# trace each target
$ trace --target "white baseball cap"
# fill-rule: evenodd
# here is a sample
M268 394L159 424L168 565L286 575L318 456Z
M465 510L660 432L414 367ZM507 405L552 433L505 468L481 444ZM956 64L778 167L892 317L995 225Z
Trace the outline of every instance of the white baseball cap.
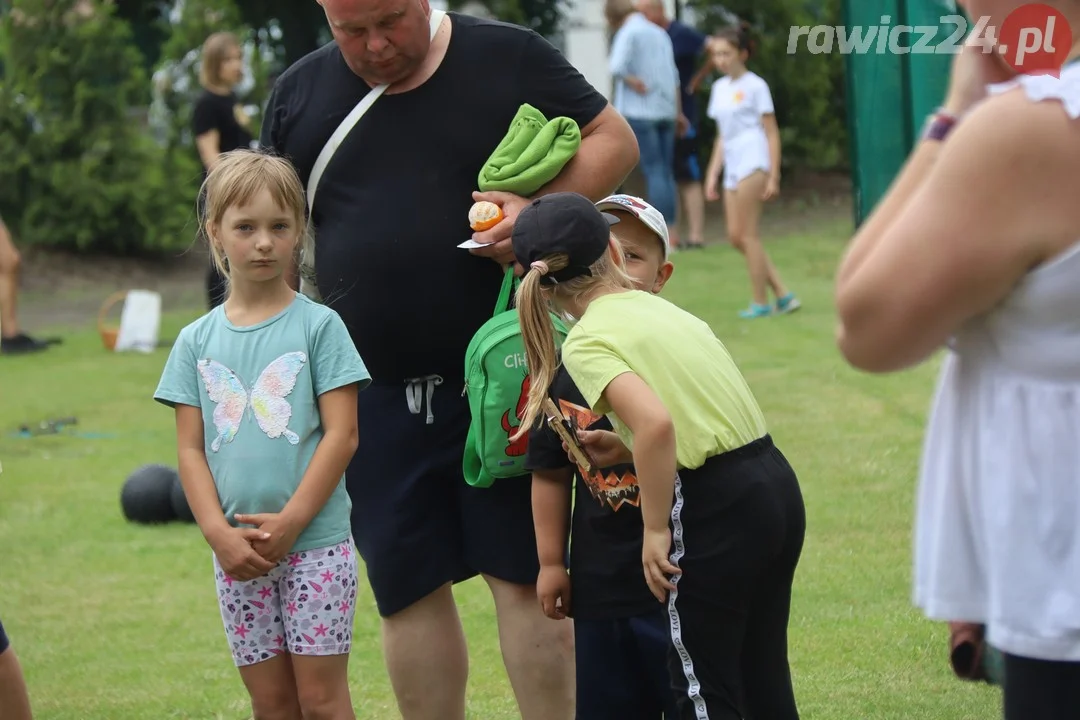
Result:
M670 243L667 225L663 216L657 209L641 198L625 194L613 194L596 203L596 208L601 211L610 210L622 210L628 212L643 223L662 240L665 260L670 252Z

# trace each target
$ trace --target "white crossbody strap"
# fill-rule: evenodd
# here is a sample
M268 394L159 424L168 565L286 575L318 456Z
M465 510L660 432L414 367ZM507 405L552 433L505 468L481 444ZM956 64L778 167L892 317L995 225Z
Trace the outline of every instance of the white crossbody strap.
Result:
M349 113L326 142L311 168L311 175L308 179L308 211L315 205L315 189L319 187L319 181L341 143L365 114L368 108L373 106L380 95L386 91L389 85L385 83L374 87Z
M367 93L357 104L336 129L322 149L313 166L307 185L307 197L309 212L314 205L314 200L319 181L331 159L341 143L371 106L387 90L388 84L380 84ZM442 18L445 14L443 11L432 9L430 17L430 37L433 39L441 23Z
M334 154L342 142L359 120L389 86L385 84L380 84L369 91L363 98L351 111L337 128L321 151L314 164L307 184L307 198L309 210L314 206L315 193L322 175Z
M322 149L313 165L307 184L306 192L309 215L308 226L309 238L301 252L300 271L301 292L315 300L322 301L314 282L314 248L313 227L311 219L317 189L323 173L340 145L362 117L387 88L388 84L380 84L369 91L341 122ZM446 13L432 8L430 16L430 36L433 40Z

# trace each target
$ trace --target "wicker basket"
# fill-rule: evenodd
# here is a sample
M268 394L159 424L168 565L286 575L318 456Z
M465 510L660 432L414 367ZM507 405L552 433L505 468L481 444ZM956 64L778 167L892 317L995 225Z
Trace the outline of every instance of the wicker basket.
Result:
M105 348L110 352L114 350L116 345L120 328L106 324L106 318L110 310L118 303L126 299L127 291L119 291L112 294L104 301L99 312L98 321L98 330Z

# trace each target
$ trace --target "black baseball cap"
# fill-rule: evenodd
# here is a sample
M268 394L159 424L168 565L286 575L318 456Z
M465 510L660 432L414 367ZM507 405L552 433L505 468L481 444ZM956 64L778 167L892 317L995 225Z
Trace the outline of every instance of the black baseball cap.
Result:
M550 285L591 274L590 268L609 249L610 225L620 222L616 216L602 212L585 196L572 192L559 192L536 198L517 215L512 232L512 246L517 260L527 271L532 263L554 254L566 254L569 259L568 267L545 274L541 279L542 284Z

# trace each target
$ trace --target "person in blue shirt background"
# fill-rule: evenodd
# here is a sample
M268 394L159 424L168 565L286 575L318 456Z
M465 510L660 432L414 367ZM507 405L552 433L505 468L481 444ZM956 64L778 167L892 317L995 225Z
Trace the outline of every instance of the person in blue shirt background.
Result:
M614 84L612 105L628 122L638 141L641 173L645 181L647 200L664 216L672 246L678 245L677 221L678 194L674 171L674 157L677 132L687 125L680 108L679 74L675 65L672 44L668 34L647 19L638 9L634 0L606 0L604 10L609 25L614 32L609 57L609 67Z
M703 247L705 217L705 201L701 168L698 156L698 109L695 91L695 77L699 72L707 42L707 35L681 21L669 18L662 0L639 0L639 10L647 19L667 31L670 39L680 80L681 110L687 122L675 142L673 170L684 210L687 217L688 231L687 248Z

